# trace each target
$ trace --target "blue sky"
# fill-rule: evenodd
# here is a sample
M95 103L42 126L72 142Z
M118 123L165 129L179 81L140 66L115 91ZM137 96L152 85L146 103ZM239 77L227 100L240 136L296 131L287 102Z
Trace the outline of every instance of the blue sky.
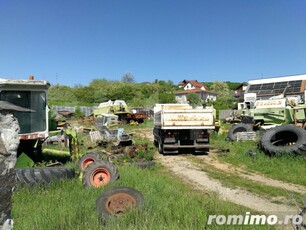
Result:
M52 84L56 83L73 86L78 84L87 85L94 79L101 78L119 81L126 72L132 73L136 82L153 81L157 79L177 83L184 79L196 79L200 81L230 81L241 82L264 77L272 77L306 73L306 1L302 0L157 0L54 0L50 1L34 0L0 0L0 78L27 78L32 74L38 79L49 80Z

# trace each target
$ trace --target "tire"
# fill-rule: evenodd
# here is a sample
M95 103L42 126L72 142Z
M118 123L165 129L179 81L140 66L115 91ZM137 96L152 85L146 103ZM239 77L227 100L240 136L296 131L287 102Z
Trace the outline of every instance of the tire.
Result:
M116 187L109 190L105 191L100 195L96 201L96 207L98 214L99 219L107 219L113 217L119 216L119 215L131 210L133 208L141 208L144 202L144 198L142 194L138 191L132 188L128 187Z
M158 151L160 154L164 154L163 145L160 140L158 143Z
M234 141L238 140L237 139L237 133L240 132L249 132L253 131L251 126L247 124L242 124L242 123L240 124L234 124L230 129L228 135L229 140Z
M119 172L115 166L115 165L110 162L106 161L102 161L98 163L93 163L91 164L85 169L82 181L85 188L86 187L91 187L98 188L112 183L118 179L119 177Z
M17 184L24 185L29 185L31 186L41 184L47 184L55 180L59 180L69 178L69 179L74 178L75 174L75 170L73 168L57 167L53 167L49 168L45 167L46 168L19 168L15 169L16 174Z
M84 171L86 167L88 167L90 164L95 163L101 163L102 159L102 156L98 153L100 152L92 152L85 154L79 159L78 164L78 168L82 171Z
M271 156L279 156L283 154L300 155L305 154L306 150L306 131L302 128L291 125L282 125L269 130L261 137L259 145L263 151L267 154Z

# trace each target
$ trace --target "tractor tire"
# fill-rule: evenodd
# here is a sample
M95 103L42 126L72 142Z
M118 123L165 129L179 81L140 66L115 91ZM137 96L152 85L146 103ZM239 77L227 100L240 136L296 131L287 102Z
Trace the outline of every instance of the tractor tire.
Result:
M93 163L91 164L85 169L82 181L84 187L92 187L97 188L110 184L115 181L119 178L119 172L115 166L115 165L110 162L106 161L102 161L98 163Z
M142 194L138 191L132 188L128 187L116 187L109 190L104 191L98 198L96 201L96 206L98 214L99 219L102 220L106 220L112 217L116 217L126 212L131 210L133 208L141 208L144 202L144 198Z
M79 159L78 164L78 166L80 170L80 171L84 171L90 164L95 163L101 163L102 159L102 155L98 152L90 152L85 154Z
M17 184L24 185L28 185L32 186L40 184L47 184L55 180L65 179L66 178L70 178L68 179L74 178L75 174L75 170L73 168L57 167L47 167L43 168L17 168L15 169L17 181Z
M298 155L302 155L306 153L306 131L302 128L291 125L282 125L269 130L264 134L260 140L259 146L264 152L270 156L279 156L283 154Z
M228 135L228 139L232 141L236 141L237 139L237 133L240 132L249 132L253 131L252 127L250 125L246 124L245 124L239 123L241 124L234 124L229 130Z

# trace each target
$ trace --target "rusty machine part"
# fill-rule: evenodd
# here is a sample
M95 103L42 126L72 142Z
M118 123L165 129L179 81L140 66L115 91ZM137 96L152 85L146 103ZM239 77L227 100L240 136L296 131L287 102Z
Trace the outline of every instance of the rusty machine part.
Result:
M116 187L109 190L103 192L96 201L96 206L98 214L99 219L107 219L112 217L116 217L120 215L129 211L134 208L139 208L143 205L144 201L144 198L142 194L137 190L133 188L127 187Z

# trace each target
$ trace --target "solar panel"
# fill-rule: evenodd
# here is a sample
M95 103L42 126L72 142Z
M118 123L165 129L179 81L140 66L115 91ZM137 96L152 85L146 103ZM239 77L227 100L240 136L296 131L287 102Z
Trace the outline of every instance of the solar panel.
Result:
M288 81L271 83L267 83L250 85L249 90L248 88L248 93L255 93L259 96L264 95L269 95L273 96L278 95L284 92L285 88L288 86L287 90L285 91L288 93L300 93L301 88L302 84L302 80L299 80L295 81Z

